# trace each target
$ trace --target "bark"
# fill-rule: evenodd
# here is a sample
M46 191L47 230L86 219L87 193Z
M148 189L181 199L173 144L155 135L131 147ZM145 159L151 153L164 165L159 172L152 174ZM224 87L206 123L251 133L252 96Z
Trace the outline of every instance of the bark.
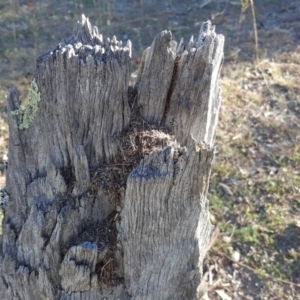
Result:
M131 42L124 47L115 37L105 40L84 16L72 36L54 50L38 57L34 78L40 94L37 113L28 128L20 129L20 103L18 91L14 88L9 92L8 102L9 120L10 136L6 191L9 199L4 208L2 252L0 267L0 299L38 300L43 299L75 300L110 299L197 299L197 288L200 282L203 256L210 237L211 227L208 212L207 192L213 154L213 144L221 100L219 84L219 76L223 55L224 36L216 35L210 21L203 24L198 37L185 45L182 40L178 48L170 31L164 31L157 36L144 54L136 85L129 88L131 72Z

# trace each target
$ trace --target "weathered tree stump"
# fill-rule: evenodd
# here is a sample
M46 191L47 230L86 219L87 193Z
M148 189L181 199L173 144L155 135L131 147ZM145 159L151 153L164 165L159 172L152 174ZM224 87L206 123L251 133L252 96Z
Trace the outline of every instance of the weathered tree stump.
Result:
M208 212L207 192L213 154L213 145L221 99L218 79L223 57L223 36L216 34L210 22L203 23L198 37L185 45L182 40L178 48L169 30L161 32L144 54L136 85L129 88L131 72L131 42L124 47L115 37L104 41L96 28L83 16L72 36L54 50L38 57L30 98L25 109L21 109L17 89L12 89L8 96L9 123L10 133L6 192L9 199L4 209L2 256L0 266L0 299L40 300L45 299L73 300L86 299L197 299L197 288L200 282L203 256L210 237L211 227Z

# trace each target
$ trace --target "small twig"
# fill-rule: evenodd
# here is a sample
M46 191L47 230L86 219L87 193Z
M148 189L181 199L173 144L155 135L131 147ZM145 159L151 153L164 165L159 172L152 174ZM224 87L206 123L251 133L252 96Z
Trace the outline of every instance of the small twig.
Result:
M233 51L233 52L226 56L225 55L225 59L227 59L235 57L241 50L242 49L238 48L237 49Z
M252 0L250 0L252 16L253 20L254 37L255 41L255 46L256 58L256 62L257 62L259 57L258 56L258 35L257 30L256 17L254 5L254 1Z
M219 250L214 249L214 253L215 252L219 255L225 257L229 260L255 273L255 274L259 272L260 271L256 269L241 262L237 262L232 260L227 254L218 249ZM274 277L266 273L262 275L266 277L267 277L273 280L274 281L286 284L292 285L298 287L300 287L300 284L296 283L286 280Z
M128 163L121 163L117 164L111 164L105 165L110 167L113 166L129 166L132 164Z
M215 242L218 236L219 236L220 230L218 226L219 225L216 225L212 233L211 234L210 242L209 243L206 247L204 251L204 257L205 257L207 252L211 249Z
M101 278L103 275L104 270L105 272L105 268L112 260L112 258L109 258L107 262L102 266L101 271Z

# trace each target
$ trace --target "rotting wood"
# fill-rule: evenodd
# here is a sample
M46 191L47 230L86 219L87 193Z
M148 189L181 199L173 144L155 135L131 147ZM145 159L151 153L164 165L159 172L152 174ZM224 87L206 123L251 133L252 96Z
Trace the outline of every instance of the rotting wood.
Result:
M218 80L223 56L224 37L216 34L210 22L203 23L198 37L184 44L182 40L177 48L170 31L164 31L155 38L153 44L145 52L136 85L129 88L131 45L129 41L125 47L115 38L105 40L84 16L72 36L54 50L38 57L34 79L41 95L35 118L26 130L20 129L18 115L10 115L9 161L6 190L10 198L4 209L2 255L0 266L0 299L38 300L43 299L75 300L88 299L197 299L197 288L201 280L202 262L211 231L206 198L213 154L213 144L221 100ZM14 112L21 106L17 89L12 89L8 96L8 112Z

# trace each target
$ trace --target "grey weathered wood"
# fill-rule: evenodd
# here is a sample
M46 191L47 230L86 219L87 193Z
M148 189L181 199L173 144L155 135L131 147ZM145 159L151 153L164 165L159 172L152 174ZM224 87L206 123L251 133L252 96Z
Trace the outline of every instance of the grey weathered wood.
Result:
M169 88L173 75L174 64L175 60L177 43L172 39L172 35L170 31L163 31L153 41L152 46L146 49L142 59L141 66L137 80L136 86L138 93L137 98L137 102L139 106L139 110L143 118L148 122L156 124L160 124L163 118L164 112L166 105Z
M124 233L123 237L124 255L125 283L131 295L136 295L136 299L196 299L196 289L200 281L201 255L205 250L205 246L208 241L211 227L208 215L206 198L212 153L205 145L199 147L194 140L190 139L187 148L183 148L178 155L178 161L174 164L175 149L171 146L143 159L137 168L132 171L128 179L123 214Z
M10 199L4 209L2 255L0 266L0 299L57 299L61 300L106 299L197 299L197 287L200 282L203 257L211 229L208 213L207 192L213 154L213 144L220 105L219 73L223 56L223 37L215 34L210 22L205 22L196 41L192 40L186 45L181 41L177 49L170 31L164 31L156 37L151 47L146 50L135 88L129 88L131 43L124 47L114 38L105 40L83 15L72 37L56 48L37 59L35 78L41 97L34 121L27 129L19 129L20 118L15 114L10 117L9 163L6 189ZM8 111L13 112L20 108L19 92L13 88L8 95Z
M209 21L202 25L198 38L194 41L192 37L187 46L183 46L178 49L178 61L170 98L166 113L165 126L173 128L173 132L177 138L181 143L186 144L190 133L197 142L204 141L212 146L214 142L215 134L221 101L220 88L218 84L220 69L223 59L223 52L224 40L223 36L215 34L215 29Z

